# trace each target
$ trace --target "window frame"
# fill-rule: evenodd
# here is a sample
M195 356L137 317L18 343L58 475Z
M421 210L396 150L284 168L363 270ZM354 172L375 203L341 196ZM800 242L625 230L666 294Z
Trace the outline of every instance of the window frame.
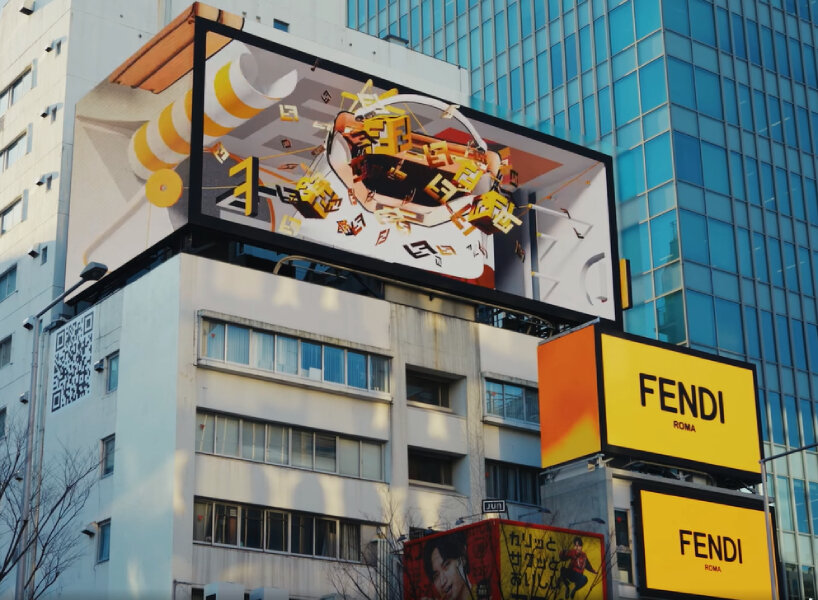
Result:
M0 302L9 297L17 291L17 265L15 264L10 267L0 275ZM11 288L9 283L12 279L13 276L13 289Z
M16 163L17 159L10 163L9 160L9 156L12 150L16 151L19 144L25 144L28 135L25 131L15 138L0 150L0 173L8 169ZM11 203L16 204L16 201ZM23 152L24 155L27 152Z
M540 506L540 492L538 482L538 477L541 469L534 467L495 460L485 458L486 490L487 497L501 499L518 504ZM535 496L530 500L522 499L525 495L524 488L526 482L523 477L533 476L534 480L532 489ZM514 494L508 494L508 483L513 479ZM498 489L500 480L505 482L505 490Z
M0 236L7 234L10 231L16 226L23 222L23 197L19 196L13 200L0 211ZM19 216L17 220L7 224L7 220L9 216L19 210ZM0 153L0 162L5 162L5 148ZM0 172L4 169L0 168Z
M363 538L365 531L376 531L381 525L357 520L281 508L239 503L218 499L194 497L194 514L193 543L258 552L304 556L321 559L365 564L365 542ZM217 506L236 509L235 543L216 540L217 536ZM258 511L261 516L260 526L261 543L260 547L246 545L245 525L249 511ZM296 552L293 540L298 538L292 531L301 524L305 525L303 529L309 532L309 539L303 539L302 549L310 552ZM324 553L319 552L319 527L326 526L333 543ZM276 523L283 524L279 541L283 541L283 549L272 547L270 534L274 519ZM199 527L203 533L203 539L196 539L197 525L195 521L199 513L210 517L210 523L205 523ZM358 558L349 558L351 548L357 548ZM352 532L357 536L357 541L345 538Z
M110 393L118 389L119 357L119 349L107 356L105 360L106 364L106 393Z
M11 358L12 351L13 335L11 334L0 340L0 369L12 363ZM4 356L6 359L4 362Z
M406 379L406 400L414 406L431 407L451 411L450 387L453 380L438 376L419 370L407 366L405 375ZM436 397L436 402L429 402L416 397L430 392ZM416 392L410 398L410 385L417 388L424 388L423 383L427 384L425 389L421 389ZM412 384L409 380L413 380Z
M224 318L201 315L199 320L198 351L199 364L207 366L222 364L231 368L250 370L255 373L264 372L275 376L294 377L303 380L344 387L351 392L371 392L389 395L391 387L391 357L375 352L340 346L336 344L263 327L240 324ZM247 332L248 344L248 360L232 361L229 355L229 334L231 330L243 330ZM342 381L327 373L327 349L343 351ZM260 335L272 336L272 355L270 359L271 367L262 366L264 356L260 347ZM305 349L310 346L320 347L319 357L320 367L313 366L305 368ZM293 356L285 361L280 356L285 341L295 342ZM208 345L209 336L220 338L221 347ZM357 382L362 376L364 385L353 383L350 374L354 370ZM360 358L364 359L359 369L357 363Z
M199 409L196 414L195 452L273 465L293 468L369 481L385 482L384 454L385 442L381 440L354 437L332 432L255 419L250 419L235 415ZM219 420L238 420L238 454L219 452L217 438L219 430ZM319 468L318 441L319 436L334 440L334 471ZM342 471L342 442L357 444L357 476ZM306 437L310 451L310 467L306 464L294 464L295 432ZM245 456L244 436L247 429L246 425L253 425L254 433L257 426L264 426L264 437L252 446L253 458ZM282 432L282 445L283 462L272 460L270 454L271 428L280 428ZM372 453L364 451L366 447L378 450L379 478L375 479L365 476L367 469L366 460L372 457ZM256 457L258 447L262 450L259 458ZM198 430L204 432L200 436Z
M113 434L101 439L101 478L105 478L113 474L114 470L115 450L115 434Z
M0 408L0 440L3 440L6 436L7 412L7 408L4 406Z
M454 479L455 475L456 463L460 457L427 450L421 448L409 447L407 451L407 458L409 475L408 480L410 485L429 486L452 491L455 491ZM413 465L414 460L424 464L427 468L436 462L439 469L440 481L434 481L412 477ZM448 467L448 474L446 471Z
M16 104L24 93L33 88L33 70L31 66L27 66L22 72L0 91L0 116L4 115L10 107ZM28 88L18 91L21 83L27 79L29 83ZM5 105L2 103L5 99Z
M538 397L538 389L530 385L496 378L491 376L485 376L483 382L484 389L483 398L483 413L485 418L492 419L498 419L508 424L517 424L529 427L535 427L539 428L540 424ZM520 389L522 393L522 407L523 419L507 415L506 387L511 387ZM503 410L503 415L490 411L489 395L490 393L489 384L502 386L502 395L499 404ZM498 402L492 399L491 406L497 404ZM532 417L536 415L536 421Z
M98 522L98 536L96 558L96 562L97 564L109 561L110 559L110 546L111 518Z

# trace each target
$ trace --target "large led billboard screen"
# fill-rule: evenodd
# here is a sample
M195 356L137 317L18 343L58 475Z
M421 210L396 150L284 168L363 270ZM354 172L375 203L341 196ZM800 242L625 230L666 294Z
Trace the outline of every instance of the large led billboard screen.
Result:
M641 593L652 597L711 598L742 600L771 599L772 582L765 519L761 500L748 498L744 501L701 495L690 497L680 491L673 493L656 489L634 487L637 516L637 539L641 578Z
M98 260L114 268L188 223L268 248L487 303L582 320L590 316L620 322L620 299L615 284L616 257L610 158L353 69L282 46L210 20L197 18L189 66L181 54L162 56L161 48L175 48L161 41L127 63L78 105L69 245L69 272L78 271L83 261ZM169 73L161 82L149 74L145 83L128 76L135 71L152 71Z
M754 369L751 365L616 332L597 325L592 325L542 343L538 349L538 379L549 383L540 387L542 464L547 467L599 452L642 458L672 466L687 467L737 476L753 482L760 478L760 428Z
M607 598L607 561L603 535L496 519L491 519L407 542L404 546L404 596L406 600L470 598L490 600L516 598L582 598L590 600L603 600Z

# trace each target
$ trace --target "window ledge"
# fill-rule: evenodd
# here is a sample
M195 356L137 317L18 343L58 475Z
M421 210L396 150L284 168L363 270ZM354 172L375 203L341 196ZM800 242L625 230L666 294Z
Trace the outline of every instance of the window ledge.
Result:
M433 410L435 411L454 416L459 416L452 408L415 401L410 400L406 399L407 406L423 409Z
M463 496L456 490L454 486L416 480L409 479L408 482L411 487L416 488L424 488L433 491L449 493L454 495Z
M199 357L196 362L196 366L206 369L280 383L303 388L317 390L350 397L378 402L392 403L392 395L387 392L361 389L339 384L292 375L265 370L239 364Z
M374 479L339 473L308 468L295 465L274 463L245 458L241 456L225 455L209 452L199 450L195 450L195 455L208 456L224 459L240 461L245 463L270 467L276 467L329 476L338 477L355 481L377 484L388 484L385 480ZM385 440L374 440L376 441L385 443Z
M540 425L521 421L511 420L492 415L484 415L483 419L483 423L503 427L520 430L529 433L533 433L540 434Z

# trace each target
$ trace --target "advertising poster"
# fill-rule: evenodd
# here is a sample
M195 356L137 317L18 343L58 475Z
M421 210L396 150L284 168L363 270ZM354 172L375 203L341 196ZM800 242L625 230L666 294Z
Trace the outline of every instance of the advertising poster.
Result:
M436 599L447 600L507 599L554 600L565 597L599 600L606 598L606 562L604 558L604 541L601 535L492 519L407 542L404 547L406 600Z
M647 489L637 489L640 514L639 536L641 568L645 593L662 597L718 598L740 600L769 599L772 595L768 548L764 514L760 500L740 505L734 500L720 501L715 498L694 498Z
M527 307L552 307L561 314L619 320L619 295L615 288L610 158L368 75L351 64L343 66L275 44L214 21L197 18L194 53L173 53L176 46L159 39L78 103L69 246L69 274L93 259L115 268L188 223L225 233L239 240L416 285L507 304L522 300ZM121 75L147 69L168 72L161 85L132 82Z
M753 365L625 334L597 323L542 342L538 348L538 377L550 384L539 388L541 426L541 454L543 467L553 466L599 452L633 458L641 458L672 466L701 469L751 482L760 481L760 423ZM575 377L578 371L586 375L581 378Z

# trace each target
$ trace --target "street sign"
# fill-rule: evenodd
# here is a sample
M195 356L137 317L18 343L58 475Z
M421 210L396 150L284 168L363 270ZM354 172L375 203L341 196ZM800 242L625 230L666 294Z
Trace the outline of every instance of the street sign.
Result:
M506 500L485 500L485 498L482 502L482 513L507 513Z

